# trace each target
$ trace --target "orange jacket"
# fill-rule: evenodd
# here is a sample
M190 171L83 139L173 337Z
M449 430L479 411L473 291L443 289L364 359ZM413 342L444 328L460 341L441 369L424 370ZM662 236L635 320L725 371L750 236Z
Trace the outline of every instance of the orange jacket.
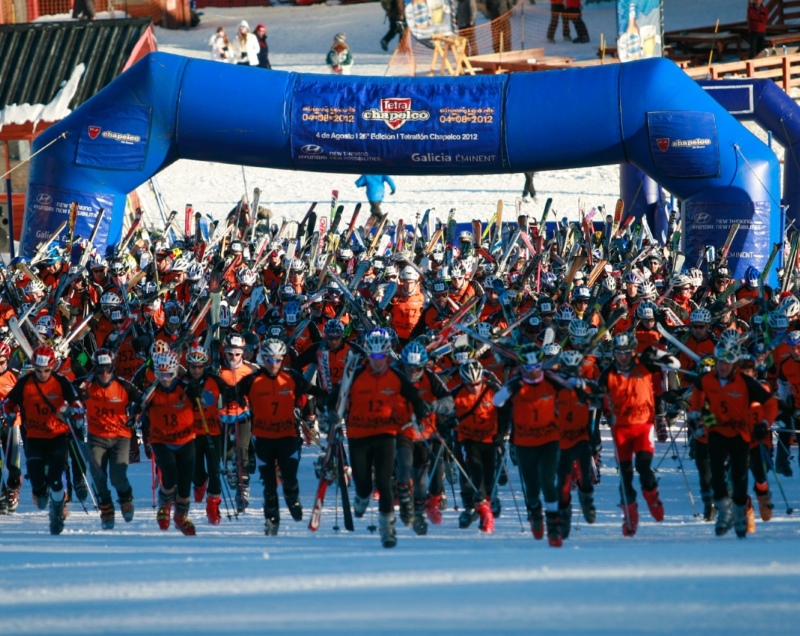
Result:
M516 446L533 447L559 440L560 436L557 418L556 401L558 388L546 379L536 384L530 384L517 379L514 385L519 387L511 398L512 410L512 433L511 440Z
M130 404L139 400L141 393L127 381L115 378L105 387L94 380L82 387L82 398L86 407L89 434L97 437L108 438L132 438L132 433L128 424L128 414L127 409Z
M297 437L298 433L295 410L308 388L308 384L299 372L283 369L273 378L262 370L245 377L237 384L237 393L247 397L250 402L252 429L252 434L258 438L277 439L289 437Z
M616 419L615 426L653 425L655 416L655 405L652 373L642 363L636 362L630 373L624 373L620 371L613 365L601 373L598 383L603 388L606 395L606 407L612 412Z
M44 382L39 382L32 373L21 378L8 394L4 403L4 411L9 414L19 407L28 438L51 439L69 432L69 427L53 409L59 409L66 403L75 406L80 406L77 394L67 378L55 372Z
M356 371L349 393L349 410L347 418L347 434L349 438L355 439L384 434L395 435L408 423L408 415L410 410L405 403L410 402L418 422L423 420L427 412L423 402L420 398L417 390L408 378L390 367L381 375L374 375L366 365Z
M421 320L425 299L423 292L418 288L415 293L408 296L401 291L396 294L392 300L391 315L391 325L401 339L408 339L414 329Z
M691 396L689 410L701 412L706 404L716 419L716 423L708 429L709 434L713 432L729 437L741 436L745 441L750 442L752 438L752 424L748 414L752 403L762 404L762 419L773 422L778 413L777 401L754 379L739 372L735 372L730 380L723 386L715 372L710 372L696 379L695 386Z
M564 387L558 390L556 401L556 407L558 415L558 421L560 432L560 446L561 450L571 448L580 442L589 440L591 413L588 405L582 401L574 390Z
M149 434L151 443L167 444L181 446L195 439L195 417L192 400L185 393L186 382L180 379L171 390L164 389L160 384L156 385L146 413L149 423Z

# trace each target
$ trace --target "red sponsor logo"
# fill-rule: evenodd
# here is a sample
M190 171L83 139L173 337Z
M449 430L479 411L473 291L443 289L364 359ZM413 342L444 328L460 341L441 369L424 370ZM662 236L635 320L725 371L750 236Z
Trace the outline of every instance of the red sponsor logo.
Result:
M101 127L97 126L89 126L88 128L88 132L90 139L95 139L97 138L101 131Z
M666 152L669 148L670 143L670 139L668 138L659 138L656 140L657 142L658 147L662 152Z
M381 100L381 111L388 113L405 113L411 109L411 98L385 98ZM394 130L399 128L405 123L405 119L399 119L386 121L387 125Z

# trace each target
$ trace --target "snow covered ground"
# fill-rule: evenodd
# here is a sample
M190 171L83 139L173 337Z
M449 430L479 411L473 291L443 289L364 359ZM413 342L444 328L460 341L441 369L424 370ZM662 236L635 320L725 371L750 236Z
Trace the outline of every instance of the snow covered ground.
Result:
M242 518L213 527L206 524L201 506L192 504L199 535L191 538L157 529L151 499L149 463L130 468L137 506L136 520L102 532L97 513L86 514L74 503L63 536L49 536L46 512L35 511L26 482L17 514L0 518L0 567L6 583L0 602L5 633L220 633L224 632L479 633L791 633L797 622L797 582L800 578L800 513L787 515L787 507L800 508L800 476L782 479L788 506L771 476L775 516L745 540L714 537L713 526L695 518L684 481L668 445L657 444L658 475L667 518L657 525L643 509L636 538L623 538L613 450L606 439L603 478L597 490L598 520L592 527L575 516L572 536L559 551L535 540L518 517L508 485L499 489L504 508L493 535L483 537L475 527L459 531L453 494L442 526L431 526L426 538L400 526L398 547L386 551L368 530L369 516L356 521L356 533L335 532L334 493L331 489L319 533L285 519L279 537L264 537L258 485L253 486L253 507ZM205 57L207 36L220 24L231 33L241 18L269 25L272 61L278 69L324 73L323 60L333 33L345 31L356 55L357 72L382 75L389 57L377 44L385 26L379 3L347 6L277 7L258 9L206 9L201 27L190 31L156 30L161 51ZM397 194L384 205L393 217L409 219L427 207L463 210L463 219L492 212L499 197L510 206L522 190L521 174L477 177L399 177ZM216 215L226 212L245 190L241 167L180 161L158 176L167 201L173 209L192 201L196 209ZM332 188L339 188L341 201L350 204L365 200L353 184L355 177L246 168L247 192L261 187L263 203L290 219L304 213L310 200L327 201ZM617 197L617 167L538 173L536 212L551 195L559 212L574 211L581 196L589 207L602 203L611 208ZM727 0L665 0L667 29L743 19L746 3ZM594 41L613 32L613 4L591 4L583 13ZM300 464L301 500L308 513L315 490L311 449ZM680 437L678 447L698 507L697 475ZM595 49L559 43L559 48L591 57ZM521 508L518 474L512 471L514 493Z

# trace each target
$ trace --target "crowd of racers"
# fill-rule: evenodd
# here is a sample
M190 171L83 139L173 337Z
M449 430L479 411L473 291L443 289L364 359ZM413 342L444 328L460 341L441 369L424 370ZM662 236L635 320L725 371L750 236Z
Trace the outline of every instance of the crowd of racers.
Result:
M376 497L383 546L396 545L395 513L419 535L442 521L446 478L458 479L463 510L458 525L492 533L501 506L497 488L508 480L508 462L517 464L533 536L558 547L570 534L573 489L587 524L595 522L594 489L600 479L600 425L610 425L618 469L623 535L634 536L639 524L635 471L649 512L658 523L665 515L653 469L654 441L674 444L677 435L686 433L697 468L704 516L721 536L733 528L740 538L755 530L755 511L747 488L750 474L761 520L770 520L772 508L768 470L790 476L796 394L800 389L800 301L792 292L774 293L752 267L741 282L733 280L724 259L678 273L657 245L607 260L608 253L597 249L592 265L567 261L556 240L537 253L462 232L450 246L406 236L410 249L370 253L322 236L330 249L311 261L299 252L287 259L288 240L259 233L250 244L233 229L217 251L193 240L163 240L151 246L138 239L126 254L91 255L85 269L71 264L64 251L52 247L36 262L3 270L3 301L0 305L0 386L4 475L0 515L16 511L22 486L21 447L35 504L50 514L50 532L62 532L69 499L95 500L103 529L115 527L114 489L124 521L134 519L134 494L126 475L128 463L139 461L139 441L157 469L157 525L194 535L189 502L205 503L207 522L219 525L226 489L238 513L249 507L251 474L260 473L266 534L277 534L280 522L279 484L291 519L304 519L297 476L302 447L322 443L332 422L347 354L359 354L361 364L349 382L345 420L356 517L363 517ZM664 330L682 342L680 349L664 338Z

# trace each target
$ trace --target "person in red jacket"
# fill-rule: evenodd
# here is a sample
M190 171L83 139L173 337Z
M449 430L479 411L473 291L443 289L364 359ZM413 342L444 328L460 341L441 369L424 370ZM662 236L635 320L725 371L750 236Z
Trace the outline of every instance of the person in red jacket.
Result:
M697 430L708 429L708 449L717 516L715 532L718 537L724 535L733 527L738 538L745 538L747 533L748 471L751 439L763 439L768 435L769 427L778 413L777 401L753 378L741 373L737 366L742 354L739 343L729 341L718 343L714 352L715 370L697 378L687 413L687 422ZM762 420L753 425L748 415L754 404L760 404ZM800 346L800 332L796 332L796 343Z
M7 479L3 482L0 494L0 516L15 512L18 506L19 496L22 480L22 473L19 466L21 440L20 425L21 421L18 413L0 421L0 451L6 459L6 466L8 473ZM0 341L0 400L4 399L18 382L18 373L9 367L8 363L12 353L11 349L5 341Z
M62 475L66 468L66 457L73 429L77 438L83 440L86 432L85 411L73 387L65 377L54 371L58 363L55 352L49 345L41 345L33 351L32 361L34 372L20 379L7 396L3 404L4 419L13 422L18 407L26 430L25 450L27 475L30 480L35 503L40 510L46 509L49 502L50 534L60 534L63 530L66 515L65 498Z
M750 52L749 57L753 60L765 47L767 19L769 14L767 8L763 6L763 0L751 0L748 6L747 14L748 30L748 40Z
M355 486L354 513L357 518L363 516L371 500L374 485L379 494L379 527L382 546L387 548L395 547L396 541L392 476L395 466L395 444L397 433L408 423L397 416L413 410L418 422L422 421L429 410L408 378L390 366L391 337L384 329L374 329L364 336L363 349L368 358L367 365L358 369L353 377L348 396L347 432L353 480ZM339 390L330 393L329 412L334 412Z
M117 493L123 517L127 523L133 520L134 512L132 487L127 477L132 430L129 424L129 407L138 403L142 393L127 381L115 375L115 354L109 349L99 348L93 354L94 372L77 386L87 409L88 441L93 459L90 466L101 515L102 529L113 529L115 514L111 493L107 483L109 479Z
M509 402L511 409L511 441L515 449L533 534L536 539L543 538L541 491L544 496L546 522L549 546L558 547L562 545L561 521L559 515L559 501L556 477L558 463L560 434L556 406L559 387L544 377L543 364L544 352L538 344L527 344L518 352L521 360L518 372L494 395L494 405L499 408Z
M630 332L615 335L613 342L614 363L600 374L598 383L605 395L605 414L612 431L621 478L621 505L624 516L622 531L625 536L634 536L638 527L638 507L636 501L636 492L633 487L634 462L638 473L643 495L653 518L659 523L664 517L664 509L658 493L658 484L651 466L654 452L652 437L655 414L655 404L652 373L660 367L650 363L652 354L636 359L637 340ZM676 367L678 362L670 356L663 356Z

